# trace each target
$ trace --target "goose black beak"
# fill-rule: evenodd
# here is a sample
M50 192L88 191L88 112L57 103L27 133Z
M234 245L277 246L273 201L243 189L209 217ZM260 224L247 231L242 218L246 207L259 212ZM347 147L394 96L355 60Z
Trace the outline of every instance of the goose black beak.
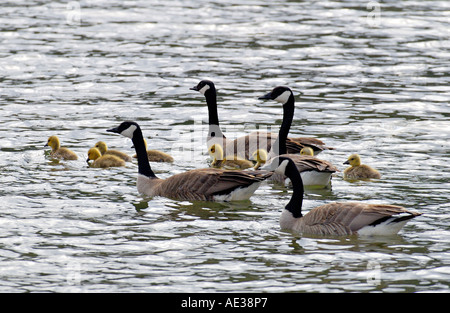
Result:
M116 128L107 129L106 131L108 132L119 133L119 131L118 127L114 127Z
M195 87L189 88L191 90L198 91L200 90L196 87L198 86L193 86Z
M265 95L258 98L260 100L271 100L272 98L272 92L270 92L266 94Z
M350 164L348 160L343 163L344 164Z

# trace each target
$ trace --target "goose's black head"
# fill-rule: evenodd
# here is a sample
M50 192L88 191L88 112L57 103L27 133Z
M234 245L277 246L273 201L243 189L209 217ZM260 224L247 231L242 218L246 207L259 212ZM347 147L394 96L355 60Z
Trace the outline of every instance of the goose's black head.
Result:
M117 133L122 135L131 139L133 139L134 133L136 130L140 128L138 124L136 122L130 121L127 121L123 122L117 127L106 130L109 132Z
M194 90L199 92L204 95L208 92L215 91L215 86L213 82L209 80L203 80L199 82L198 85L191 88L190 89L190 90Z
M289 87L281 86L277 86L279 87L276 87L270 92L265 95L258 98L258 99L263 100L274 100L283 104L287 103L289 99L292 95L293 98L293 93Z

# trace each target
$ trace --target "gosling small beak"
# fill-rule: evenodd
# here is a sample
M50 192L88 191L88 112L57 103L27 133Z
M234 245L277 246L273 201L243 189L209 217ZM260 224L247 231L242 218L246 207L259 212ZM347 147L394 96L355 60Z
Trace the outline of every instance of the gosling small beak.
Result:
M350 164L348 160L347 160L342 164Z
M44 147L48 147L48 143L47 142L44 146Z

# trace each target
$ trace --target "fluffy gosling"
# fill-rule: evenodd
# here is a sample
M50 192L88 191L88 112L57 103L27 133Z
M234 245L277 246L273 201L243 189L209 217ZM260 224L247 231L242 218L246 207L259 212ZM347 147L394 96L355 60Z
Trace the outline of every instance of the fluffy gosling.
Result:
M113 150L109 149L108 148L105 142L101 141L100 141L96 143L95 148L96 148L100 151L101 155L113 155L127 162L129 162L133 159L130 156L123 152L117 150Z
M253 167L253 162L240 158L236 156L228 157L224 157L224 152L222 146L219 144L213 144L209 149L209 155L213 158L213 162L211 164L212 167L220 168L239 169L245 169Z
M268 154L266 150L264 149L257 149L252 155L251 160L255 160L256 162L256 163L253 168L256 170L258 169L267 162L268 158Z
M47 144L46 142L45 147L50 146L52 150L51 151L50 156L54 158L62 159L67 160L77 160L78 156L72 151L67 148L63 147L60 147L60 142L58 137L56 136L50 136L48 139Z
M102 156L100 150L94 147L94 148L89 149L88 153L88 157L86 161L89 164L90 159L91 160L95 161L91 163L91 167L100 168L118 167L125 166L125 161L116 156L112 154L106 154Z
M344 179L370 179L372 178L377 179L381 179L381 174L375 169L365 164L361 164L361 160L359 154L352 154L344 164L348 164L351 166L347 168L343 171Z
M300 154L301 155L307 155L314 156L314 152L312 148L308 147L305 147L301 149Z
M148 150L147 147L147 142L145 138L144 141L144 142L148 157L150 163L151 162L162 162L173 163L174 161L173 157L170 155L161 151L152 149ZM133 157L133 158L137 158L137 157L136 153Z

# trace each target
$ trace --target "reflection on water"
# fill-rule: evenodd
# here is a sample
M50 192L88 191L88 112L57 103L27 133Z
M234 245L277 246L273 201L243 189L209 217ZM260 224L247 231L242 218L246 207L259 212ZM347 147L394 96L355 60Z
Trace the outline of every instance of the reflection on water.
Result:
M7 2L0 7L0 94L0 157L2 210L0 216L0 291L51 291L244 292L376 292L449 291L449 161L449 29L447 1L362 3L358 2L282 1L274 5L259 1L246 2L224 1L199 5L189 0L166 2L133 1ZM203 96L188 89L206 77L214 81L218 90L219 118L229 139L259 128L278 132L283 110L275 103L261 103L257 98L278 85L289 85L296 94L296 108L291 135L318 137L337 150L323 152L319 157L335 164L342 171L335 174L329 189L306 190L304 210L333 201L358 201L401 205L425 213L411 222L396 236L379 238L305 236L279 230L278 218L291 193L289 188L264 183L251 200L237 203L190 202L140 196L136 190L136 162L117 169L90 169L85 162L88 149L101 139L111 147L132 153L130 140L105 132L125 119L138 120L152 148L173 153L176 160L173 164L151 164L160 177L207 166L209 161L203 140L207 127L207 110ZM355 151L384 174L379 181L343 181L344 160ZM43 147L48 137L55 134L80 157L74 162L50 160Z

